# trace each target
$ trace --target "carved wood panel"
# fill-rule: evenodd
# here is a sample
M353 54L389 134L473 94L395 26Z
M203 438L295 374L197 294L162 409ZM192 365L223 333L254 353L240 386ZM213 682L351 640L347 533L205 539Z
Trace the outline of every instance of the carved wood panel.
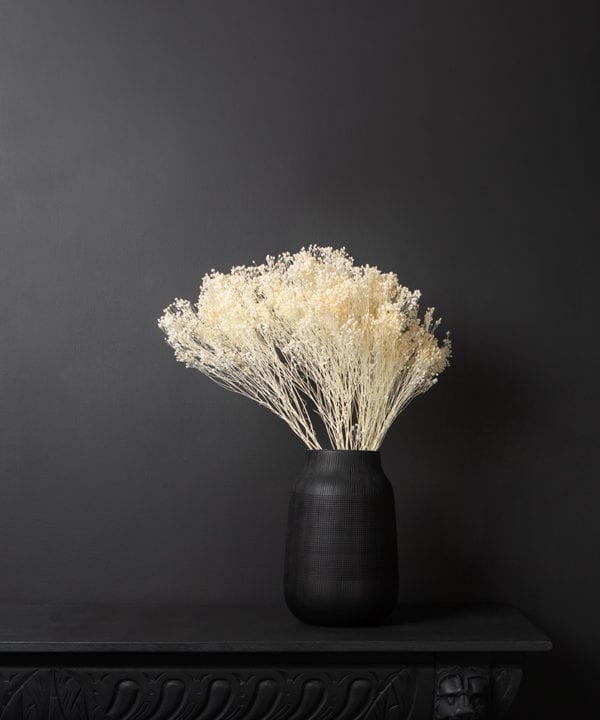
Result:
M519 688L522 676L522 667L513 664L493 665L483 663L471 664L456 663L450 664L446 662L436 665L436 681L433 714L434 720L451 720L455 718L463 718L471 720L500 720L506 716Z
M0 670L0 720L419 720L424 716L422 711L431 701L433 668L405 668L396 670L362 671L354 669L300 670L204 670L182 669L162 670L53 668Z

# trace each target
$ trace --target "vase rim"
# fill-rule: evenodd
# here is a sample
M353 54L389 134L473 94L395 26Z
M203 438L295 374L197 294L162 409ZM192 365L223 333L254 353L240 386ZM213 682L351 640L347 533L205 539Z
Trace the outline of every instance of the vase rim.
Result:
M336 453L345 454L376 455L380 455L380 450L360 450L340 449L336 449L324 448L322 449L307 449L306 452L310 454L330 453L332 454Z

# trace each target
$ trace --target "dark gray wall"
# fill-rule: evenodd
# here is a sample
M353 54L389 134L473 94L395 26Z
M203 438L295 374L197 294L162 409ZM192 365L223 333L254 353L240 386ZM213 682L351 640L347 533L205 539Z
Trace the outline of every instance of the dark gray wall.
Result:
M193 297L203 273L313 242L347 246L358 260L396 271L406 285L423 288L425 302L439 308L456 346L453 364L435 389L412 405L394 426L382 448L384 463L397 491L403 600L501 600L516 604L552 636L557 651L532 663L519 706L524 719L535 696L543 696L536 717L574 717L589 712L600 676L599 551L595 388L598 357L592 304L592 245L598 238L591 207L597 200L597 177L592 177L598 77L591 73L596 30L592 4L511 2L83 2L6 0L0 3L1 402L0 601L91 601L164 603L281 602L281 570L287 494L304 450L280 421L175 362L154 321L174 296Z

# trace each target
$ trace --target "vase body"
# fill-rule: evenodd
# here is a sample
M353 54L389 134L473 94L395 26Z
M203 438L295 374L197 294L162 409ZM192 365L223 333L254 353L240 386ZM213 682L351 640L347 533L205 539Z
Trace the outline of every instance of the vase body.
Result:
M293 489L290 501L287 533L284 586L286 603L293 614L307 624L330 626L352 626L376 624L384 619L396 606L398 583L396 521L393 489L381 466L379 452L336 450L307 451L304 467Z

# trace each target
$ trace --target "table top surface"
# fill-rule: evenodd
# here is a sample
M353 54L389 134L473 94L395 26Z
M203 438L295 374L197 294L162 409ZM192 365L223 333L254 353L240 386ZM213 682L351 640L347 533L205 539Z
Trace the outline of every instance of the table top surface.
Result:
M480 604L400 607L385 624L377 627L328 628L303 625L284 609L249 606L158 607L135 605L111 606L55 605L20 605L0 605L0 652L212 652L216 653L255 652L532 652L549 650L552 646L548 638L517 610L508 605Z

